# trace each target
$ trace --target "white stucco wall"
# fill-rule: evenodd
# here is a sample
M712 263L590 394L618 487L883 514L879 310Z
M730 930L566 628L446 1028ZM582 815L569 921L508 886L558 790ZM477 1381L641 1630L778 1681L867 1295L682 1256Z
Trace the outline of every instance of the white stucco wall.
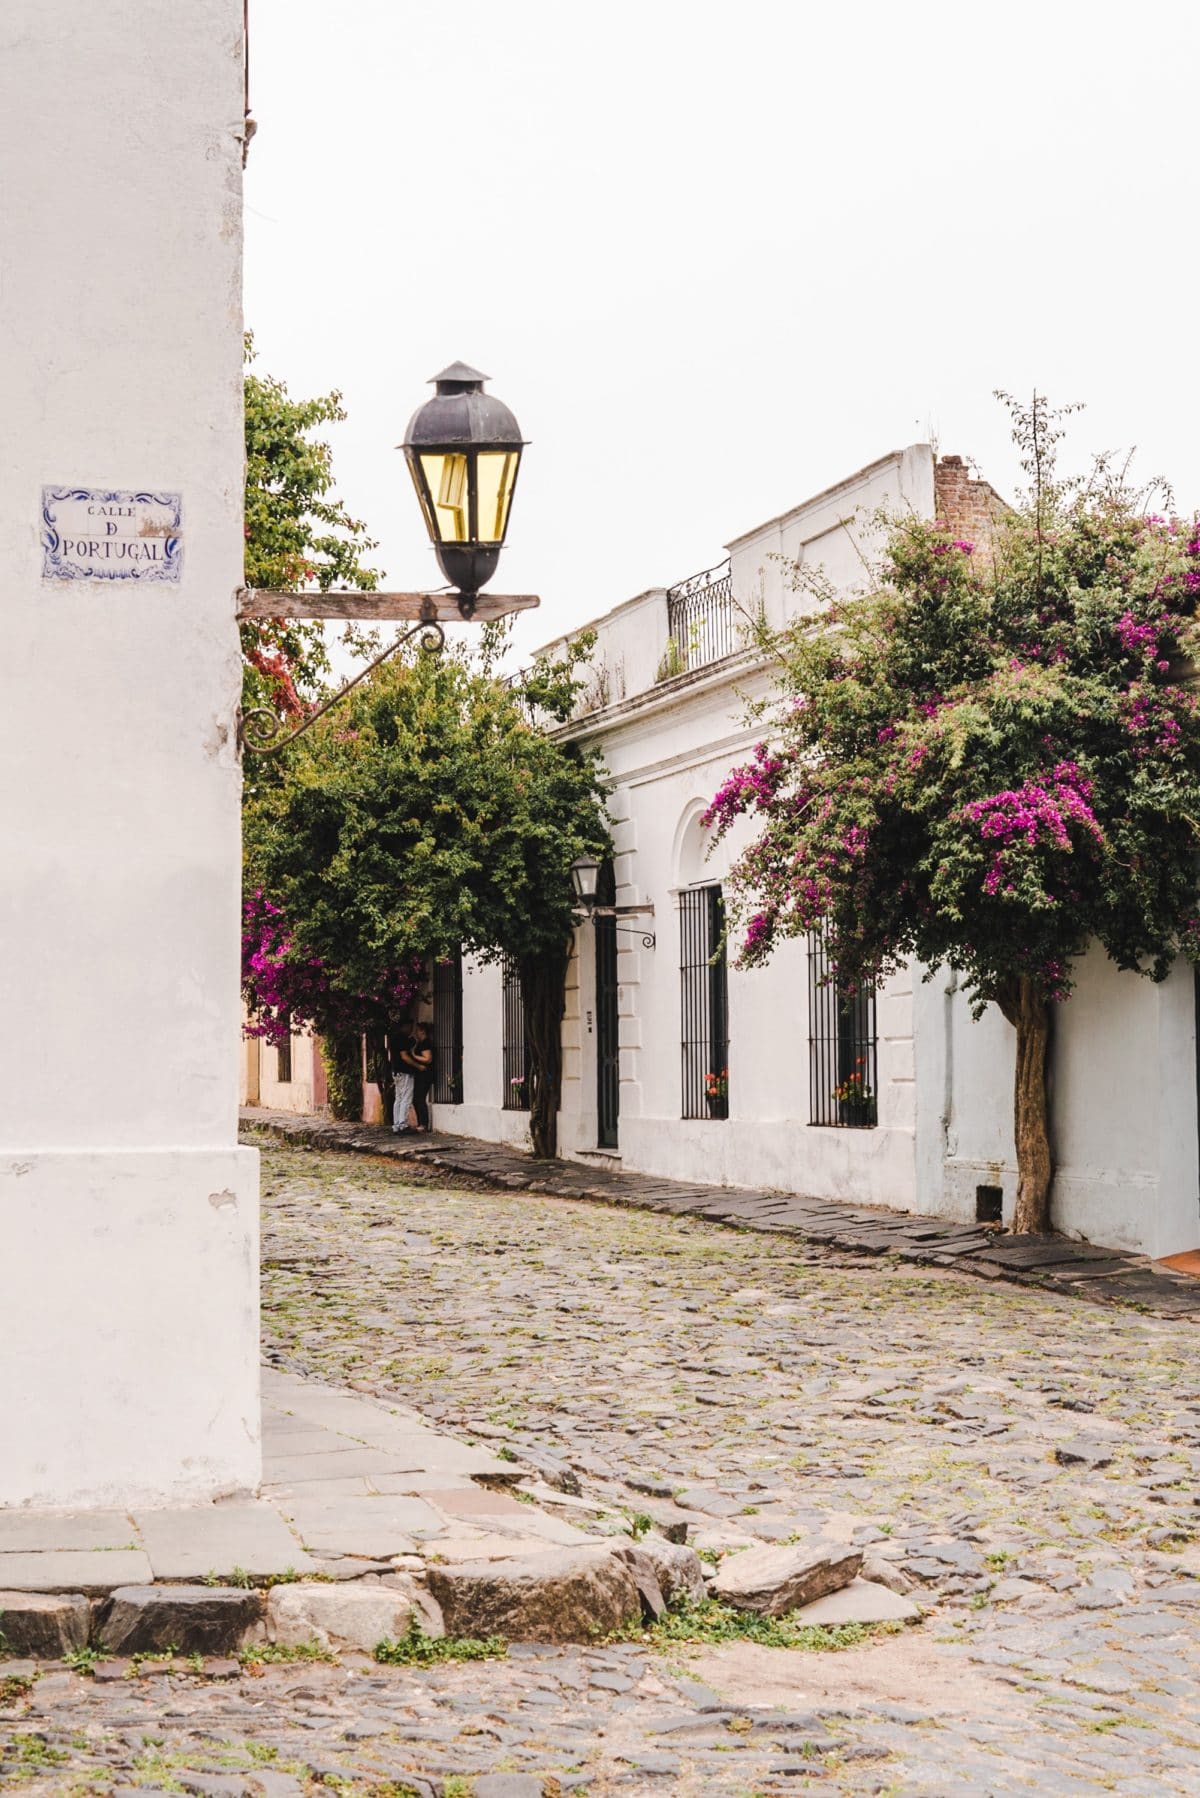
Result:
M692 686L670 710L605 733L605 757L614 785L617 904L654 904L655 948L643 947L639 932L620 933L618 967L621 1059L620 1153L624 1167L691 1180L770 1186L878 1203L909 1204L914 1194L911 1011L907 976L891 983L879 999L879 1128L864 1131L809 1125L808 964L803 943L785 943L764 970L729 969L729 1117L723 1120L682 1118L679 894L686 887L722 880L739 843L735 835L709 856L698 816L735 762L745 758L759 732L741 722L742 703L728 682L701 691ZM567 1153L586 1153L595 1143L596 1040L592 1030L581 1036L578 1108L565 1093L562 1144ZM594 937L590 925L577 932L581 986L594 979Z
M529 1147L527 1112L502 1109L503 1071L501 1016L502 971L498 961L483 962L467 954L463 959L463 1104L455 1106L431 1104L431 1122L434 1129Z
M5 1285L0 1377L6 1397L0 1504L148 1502L251 1488L259 1477L257 1357L257 1161L237 1147L239 786L234 727L240 675L233 597L241 579L241 202L242 10L240 0L176 0L166 25L160 1L9 0L0 17L0 159L6 175L0 226L0 334L6 379L0 478L0 993L0 1277ZM41 486L60 483L182 493L184 554L180 584L42 580L39 541Z
M883 533L878 514L883 507L891 517L912 513L928 518L934 517L934 458L929 445L917 444L879 459L785 513L732 539L728 544L735 597L746 607L761 607L770 623L777 627L800 611L812 609L810 596L792 586L793 569L818 566L827 578L846 590L862 584L865 562L882 546Z
M1051 1208L1056 1228L1100 1243L1160 1257L1194 1249L1200 1240L1200 1153L1198 1149L1194 980L1191 968L1179 964L1162 986L1119 971L1097 947L1079 964L1076 990L1065 1004L1054 1008L1050 1090L1055 1173ZM975 1023L960 992L942 1013L953 1074L942 1181L926 1185L927 1208L966 1220L974 1218L977 1184L1002 1187L1005 1219L1011 1218L1016 1189L1012 1104L1015 1033L993 1006Z

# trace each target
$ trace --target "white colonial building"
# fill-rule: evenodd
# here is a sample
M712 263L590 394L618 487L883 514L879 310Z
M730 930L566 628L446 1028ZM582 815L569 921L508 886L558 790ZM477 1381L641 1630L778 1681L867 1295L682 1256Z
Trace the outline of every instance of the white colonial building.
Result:
M0 993L0 1269L2 1273L0 1507L180 1502L255 1488L260 1478L257 1153L236 1143L241 774L235 733L241 670L235 606L242 577L241 203L245 81L243 0L6 1L0 17L0 151L6 198L0 213L0 343L5 361L3 477L0 481Z
M758 610L777 625L811 602L790 580L793 565L818 563L839 586L860 584L871 516L881 505L946 518L977 535L996 500L987 484L970 480L962 463L918 445L891 455L728 544L728 562L672 589L647 591L599 618L591 687L564 735L598 745L609 773L615 849L606 898L650 911L579 927L567 990L560 1145L564 1155L682 1179L774 1187L968 1220L1010 1215L1016 1191L1011 1119L1014 1033L994 1009L977 1024L948 973L899 975L854 1004L841 1004L823 976L820 941L786 943L763 970L708 965L720 934L721 884L744 836L713 846L700 816L732 767L747 757L763 728L746 722L747 701L768 691L770 668L746 645L745 620ZM1165 1257L1200 1245L1195 986L1190 969L1180 966L1162 987L1119 972L1098 952L1083 965L1077 993L1057 1015L1052 1072L1056 1163L1055 1214L1059 1227L1102 1243ZM440 972L434 1001L439 1070L436 1128L519 1143L526 1140L519 996L501 968L467 964Z

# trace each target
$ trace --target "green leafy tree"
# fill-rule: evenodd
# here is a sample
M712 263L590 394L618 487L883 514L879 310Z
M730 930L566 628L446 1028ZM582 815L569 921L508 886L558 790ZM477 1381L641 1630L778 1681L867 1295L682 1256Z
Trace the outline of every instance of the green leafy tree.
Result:
M277 590L342 587L373 590L378 574L361 560L376 545L334 492L330 447L309 435L320 426L346 418L337 391L311 400L293 400L282 382L253 372L253 339L247 335L244 386L246 457L245 510L245 582L248 587ZM317 622L278 619L245 621L240 627L244 661L243 708L269 707L284 716L298 716L319 691L329 670L323 627Z
M1029 489L985 546L957 538L939 522L895 521L871 591L840 599L819 578L795 577L810 588L816 609L770 643L780 658L780 696L769 741L727 781L707 814L718 834L748 813L761 828L734 868L731 908L744 965L764 962L777 939L822 929L842 982L872 982L913 957L929 969L948 964L968 987L976 1016L994 1003L1017 1032L1014 1114L1018 1178L1016 1230L1048 1228L1052 1171L1045 1077L1052 1011L1070 997L1077 960L1097 942L1119 967L1161 982L1179 953L1200 961L1196 855L1200 842L1200 715L1187 675L1197 652L1200 538L1196 522L1147 509L1157 488L1136 492L1105 458L1081 481L1060 480L1054 459L1060 418L1038 394L1027 410L1008 400Z
M464 948L490 960L509 955L519 967L525 1012L530 1129L536 1153L554 1155L561 1082L561 1020L572 925L571 863L582 853L604 851L608 838L596 757L556 740L532 720L532 709L563 719L579 687L573 671L590 646L581 641L562 663L537 665L526 682L507 686L492 670L498 634L488 632L473 662L465 653L428 654L388 663L286 753L280 781L256 795L246 810L248 891L266 893L286 921L286 957L299 964L319 962L328 1000L382 992L399 969Z

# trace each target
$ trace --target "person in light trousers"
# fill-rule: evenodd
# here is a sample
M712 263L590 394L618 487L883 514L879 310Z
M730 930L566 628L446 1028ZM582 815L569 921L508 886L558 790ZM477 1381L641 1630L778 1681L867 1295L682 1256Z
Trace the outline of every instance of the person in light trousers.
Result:
M428 1095L433 1079L433 1048L427 1023L423 1020L416 1020L411 1027L407 1040L401 1041L393 1070L395 1082L395 1099L393 1111L393 1134L409 1133L408 1117L410 1108L415 1111L417 1131L427 1132L430 1127Z
M410 1032L407 1026L390 1041L390 1056L394 1087L394 1096L392 1118L392 1131L397 1134L406 1133L409 1128L409 1117L413 1104L415 1077L415 1070L403 1060Z

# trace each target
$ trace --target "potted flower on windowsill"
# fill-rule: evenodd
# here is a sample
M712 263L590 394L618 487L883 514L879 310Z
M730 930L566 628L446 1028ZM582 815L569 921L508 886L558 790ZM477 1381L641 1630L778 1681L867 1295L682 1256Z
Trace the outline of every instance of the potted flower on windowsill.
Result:
M857 1127L873 1127L877 1121L877 1107L875 1094L870 1090L864 1070L864 1057L858 1057L855 1063L854 1071L838 1084L833 1095L838 1105L839 1120L843 1125Z
M705 1075L705 1094L709 1117L725 1119L728 1115L728 1068L718 1073L712 1070Z
M526 1082L525 1077L513 1075L510 1080L510 1108L520 1110L528 1109L528 1100Z

